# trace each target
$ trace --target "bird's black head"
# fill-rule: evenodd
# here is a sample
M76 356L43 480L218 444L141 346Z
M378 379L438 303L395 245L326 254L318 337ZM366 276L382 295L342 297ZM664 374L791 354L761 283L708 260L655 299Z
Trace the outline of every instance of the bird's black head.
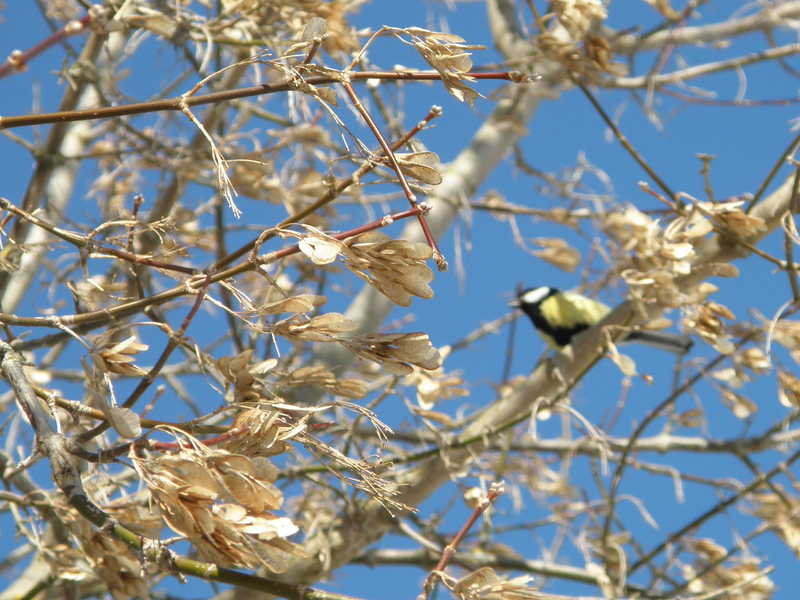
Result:
M515 305L529 317L535 327L541 332L550 337L559 345L564 345L569 343L570 333L565 336L560 335L559 328L548 321L545 317L541 308L542 302L560 292L558 289L548 286L541 286L543 287L531 288L521 291L518 295Z
M518 294L517 307L525 313L550 345L561 347L568 345L574 336L589 327L590 323L579 318L565 321L557 299L547 302L550 299L561 294L559 289L548 286L526 289ZM570 302L562 302L560 307L571 306Z

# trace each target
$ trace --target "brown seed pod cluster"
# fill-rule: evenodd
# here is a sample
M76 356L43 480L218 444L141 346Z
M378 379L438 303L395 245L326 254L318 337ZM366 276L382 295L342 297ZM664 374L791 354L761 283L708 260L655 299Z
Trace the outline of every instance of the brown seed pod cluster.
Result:
M272 514L283 505L283 494L273 485L278 471L267 458L249 457L191 442L178 453L162 455L154 458L132 457L136 469L146 484L154 502L168 526L192 542L203 559L222 565L245 567L263 567L272 572L282 572L287 566L290 555L303 556L302 549L285 539L298 531L290 519Z

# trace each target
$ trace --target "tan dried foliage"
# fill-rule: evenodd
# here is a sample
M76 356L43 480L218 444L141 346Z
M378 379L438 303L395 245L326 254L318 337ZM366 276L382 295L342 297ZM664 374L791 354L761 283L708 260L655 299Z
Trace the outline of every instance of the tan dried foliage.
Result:
M412 178L429 185L439 185L442 181L442 177L440 171L440 160L436 153L428 151L408 153L395 153L395 157L403 173L407 177ZM387 166L393 166L388 158L384 158L382 162Z
M763 224L743 213L738 202L705 203L696 202L683 209L683 213L663 228L658 221L632 207L609 213L603 224L604 231L626 257L620 267L620 274L631 290L631 296L645 303L657 303L661 306L670 308L689 307L683 323L687 328L696 332L720 352L731 354L734 348L721 319L734 319L733 314L725 306L706 300L717 288L712 284L704 283L687 295L681 291L680 279L692 272L696 255L694 247L713 231L723 229L727 235L747 237L759 232ZM712 276L731 277L738 276L738 269L728 263L720 264L704 264L705 273Z
M299 438L308 450L314 453L318 458L332 461L341 468L331 472L347 485L352 486L364 492L377 501L391 514L398 512L416 512L417 509L396 500L396 496L401 493L398 484L383 478L378 473L375 466L366 461L350 458L335 448L322 442L310 435L304 435ZM343 473L350 473L356 477L347 476ZM380 464L380 468L385 468L387 464ZM383 425L386 430L391 431L387 426Z
M561 24L570 34L576 40L582 39L589 31L593 24L597 21L604 21L607 17L607 12L600 0L553 0L549 6Z
M29 250L26 246L17 243L11 240L6 240L3 247L0 250L0 272L6 272L11 273L18 270L20 266L22 258Z
M735 366L722 368L712 372L711 374L715 379L735 388L739 388L751 380L751 378L746 371L737 364ZM735 356L733 360L737 360Z
M742 366L743 366L758 374L766 374L771 370L772 366L769 359L761 348L757 347L751 347L744 350L737 355L738 360Z
M778 380L779 384L778 397L781 404L787 407L795 410L800 408L800 379L783 369L778 369Z
M260 379L255 375L262 375L266 373L278 363L276 359L268 359L256 364L251 363L253 352L251 348L233 357L222 357L216 363L220 372L234 387L234 402L239 403L255 402L264 397L264 389Z
M42 557L51 565L53 574L68 580L86 583L100 581L116 600L123 600L148 597L151 583L142 577L142 566L139 557L135 555L129 547L106 532L99 530L65 502L54 502L54 508L77 541L77 547L58 546L51 548L43 547Z
M81 8L77 3L72 0L52 0L43 6L46 13L49 18L55 20L62 20L64 21L78 18L81 13Z
M273 161L266 157L266 152L262 151L234 154L229 161L232 168L230 175L231 182L238 193L253 198L271 201L275 201L274 195L268 193L270 180L275 177Z
M284 77L293 84L293 89L308 95L318 100L332 111L331 107L338 105L338 97L335 90L329 87L319 87L309 83L303 74L323 75L338 78L342 77L340 71L314 65L306 65L302 67L302 72L293 66L275 63L275 66L284 73Z
M581 257L580 252L573 247L561 238L540 238L533 239L534 243L544 248L533 252L534 255L563 270L569 272L574 272L580 263Z
M281 379L279 383L286 386L313 385L321 387L335 395L354 399L363 398L368 390L366 382L356 379L337 379L332 372L320 365L303 367L293 371Z
M786 348L795 362L800 363L800 321L785 319L781 319L774 323L772 330L772 338Z
M303 38L304 26L317 16L325 20L326 26L323 41L324 48L331 53L352 52L358 48L358 40L355 30L348 24L347 14L354 11L362 4L362 0L331 0L327 2L309 2L305 0L286 0L278 3L259 0L223 0L222 4L227 23L231 24L222 32L236 39L259 41L265 37L278 38L277 34L289 32L295 39ZM302 45L296 49L302 51Z
M743 239L750 238L761 233L767 229L763 219L749 215L742 210L743 200L717 203L698 203L697 208L712 219L717 228L729 235Z
M597 0L556 0L550 3L551 13L566 30L570 39L564 39L549 31L542 32L536 39L539 51L549 58L561 63L571 72L597 81L603 72L622 76L628 72L624 64L612 62L613 55L609 41L595 33L591 33L594 24L603 21L607 18L607 12L602 3Z
M432 255L432 249L426 243L392 239L381 232L373 231L354 236L345 241L341 241L312 227L305 227L311 233L300 236L299 250L317 265L327 265L333 263L340 254L350 270L373 286L400 306L410 306L412 295L427 299L433 298L433 291L428 284L433 280L433 272L425 263ZM283 235L297 235L290 232Z
M723 592L722 597L732 600L769 600L774 590L774 585L767 575L759 568L759 560L755 558L745 558L735 562L728 562L709 567L710 565L723 559L727 553L724 547L709 539L691 540L688 545L690 550L696 554L697 558L692 565L685 565L681 568L688 583L687 590L698 597L712 594L716 596Z
M563 503L568 499L575 499L578 494L576 489L571 485L568 475L551 467L547 459L541 456L527 456L518 460L514 466L522 475L526 485L534 496L542 501L558 497Z
M703 425L705 412L701 409L691 409L675 414L674 420L682 426L690 428L697 428Z
M643 213L634 207L628 207L623 211L610 212L604 219L603 228L607 235L618 244L618 250L624 257L619 269L622 277L631 288L631 296L646 303L657 303L662 306L676 308L684 305L690 301L680 290L677 280L691 272L695 241L685 235L685 227L679 223L680 217L663 231L658 221Z
M403 384L416 386L418 404L424 410L431 410L439 401L457 397L464 397L469 395L469 391L463 388L464 381L458 373L445 373L443 365L433 370L427 370L417 367L404 379ZM450 353L450 347L445 347L438 350L442 363Z
M144 5L136 5L136 12L126 14L122 19L128 27L135 28L141 28L169 40L175 33L178 26L177 20L169 15Z
M112 517L123 523L133 531L141 536L157 539L163 528L163 522L160 516L152 510L149 504L149 494L143 490L103 503L102 507L104 511Z
M751 400L745 396L729 388L723 387L720 391L722 401L738 419L748 419L758 410L758 406Z
M298 531L290 519L271 514L283 504L282 492L273 485L278 471L267 458L259 457L250 458L220 449L212 449L193 442L192 448L183 448L178 453L149 458L130 456L168 526L192 542L201 558L224 566L263 567L272 572L282 572L287 568L290 555L303 556L301 548L285 539Z
M380 232L372 231L349 239L346 243L345 259L350 269L361 278L368 282L400 306L410 306L412 296L428 299L433 297L433 290L427 285L433 280L433 272L425 263L432 255L432 250L428 244L420 242L410 242L403 240L395 240Z
M413 333L383 334L374 334L353 338L345 343L354 353L362 357L380 364L389 372L398 375L408 375L413 372L414 366L427 370L435 370L441 366L441 358L439 352L433 347L427 334L420 332Z
M283 299L262 304L257 309L258 314L302 313L311 312L315 310L326 303L327 299L325 296L306 294L301 294L284 298Z
M415 48L425 61L439 73L442 83L449 92L460 101L472 102L481 95L468 86L466 82L471 82L475 79L468 74L472 68L471 51L485 48L483 46L466 44L464 39L455 34L428 30L418 27L399 28L384 26L374 36L389 34Z
M128 284L124 281L111 282L104 276L93 276L75 283L69 283L70 290L86 309L90 311L97 310L119 299L120 295L126 291ZM5 255L18 246L8 245L3 250L2 254Z
M761 518L784 542L800 559L800 499L784 492L780 497L771 491L752 495L755 515Z
M406 42L415 48L420 54L440 75L445 88L458 100L472 103L480 94L468 86L466 82L471 82L475 79L467 74L472 70L471 50L483 49L483 46L466 44L464 39L459 36L449 33L432 31L416 27L401 29L390 29L399 37L405 41L404 36L409 36L410 41Z
M255 407L242 409L234 418L233 429L236 433L224 441L220 447L232 453L236 453L252 457L260 456L267 457L283 453L288 449L288 441L298 435L305 427L305 421L292 422L284 412L271 408L267 405L260 404Z
M293 317L280 321L273 325L271 329L272 333L291 339L299 341L327 342L334 341L342 341L349 334L356 329L356 324L339 313L327 313L310 318Z
M150 347L145 344L139 343L133 335L122 341L105 347L98 351L94 356L96 365L103 370L112 373L133 376L142 376L147 372L134 364L135 359L135 355L148 349ZM97 341L105 340L108 334L102 334Z
M321 232L314 234L302 237L298 245L300 251L310 259L315 265L326 265L335 261L344 246L342 242Z
M448 577L443 578L444 583L458 600L542 600L548 596L529 586L532 576L523 576L512 578L499 577L492 567L483 567L456 580Z
M735 348L729 336L728 331L722 319L734 319L733 313L725 306L715 302L708 301L701 304L694 305L687 309L683 322L685 328L698 334L708 343L722 354L732 354Z

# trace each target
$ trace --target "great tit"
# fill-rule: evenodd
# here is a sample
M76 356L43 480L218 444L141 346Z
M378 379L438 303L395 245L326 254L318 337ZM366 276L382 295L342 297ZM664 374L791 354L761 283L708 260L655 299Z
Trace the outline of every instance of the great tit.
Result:
M560 348L570 344L574 336L600 322L610 311L609 307L600 302L574 292L564 292L552 287L545 286L525 290L519 293L517 301L512 304L522 310L531 320L536 329L550 346ZM662 332L634 331L627 334L623 341L634 341L671 351L677 354L686 354L694 343L688 336Z

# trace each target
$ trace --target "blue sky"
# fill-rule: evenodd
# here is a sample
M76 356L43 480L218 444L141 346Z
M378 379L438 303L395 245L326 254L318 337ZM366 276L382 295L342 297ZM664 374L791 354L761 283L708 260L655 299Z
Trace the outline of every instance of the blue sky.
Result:
M754 192L794 135L795 105L745 108L692 105L661 96L656 105L665 129L655 128L631 93L596 91L596 96L636 147L673 188L704 199L698 152L715 155L712 177L716 198L723 199ZM580 275L565 273L522 251L514 242L507 224L477 210L457 222L440 242L453 268L435 277L433 301L415 300L410 309L397 309L390 319L414 319L403 328L428 332L435 345L449 344L508 311L507 304L517 285L551 284L568 290L580 284ZM617 200L645 209L662 208L636 185L647 177L609 133L605 125L579 92L573 89L544 104L527 127L531 134L520 144L526 160L540 170L557 174L583 159L609 175ZM451 10L446 3L372 1L354 21L360 27L417 25L433 29L448 27L471 43L486 44L488 50L474 54L475 64L496 63L482 2L457 3ZM656 531L639 518L631 504L620 510L627 521L647 549L720 499L705 486L686 483L686 502L678 505L672 480L630 470L623 484L623 492L640 495L660 525ZM492 109L492 100L478 100L473 107L459 103L436 84L405 84L407 127L418 121L433 103L443 106L445 114L420 139L445 162L452 160ZM748 423L733 417L710 385L703 384L677 402L678 411L703 406L708 420L705 430L682 430L678 433L724 439L760 433L787 410L777 403L774 375L757 381L741 390L759 403L759 413ZM721 288L717 296L742 322L772 316L791 295L786 277L758 258L737 262L742 274L738 279L713 281ZM2 80L0 115L55 110L64 87L51 76L60 66L61 52L52 50L36 60L27 72ZM507 328L451 356L446 367L463 373L472 393L464 402L472 409L493 401L506 350ZM669 392L674 360L650 349L631 347L625 351L636 359L640 372L654 376L654 385L635 378L612 434L622 436ZM346 567L325 587L358 596L397 599L415 597L425 573L413 567ZM608 421L624 391L618 370L606 360L572 393L573 406L595 424ZM139 59L129 61L123 88L139 101L173 79L180 58L151 41ZM559 207L560 199L541 195L535 182L516 169L512 157L506 157L474 198L495 190L513 203L538 208ZM3 52L30 46L48 33L31 2L8 3L0 28ZM756 554L775 566L776 600L789 599L796 571L795 557L774 534L765 534L754 544ZM747 99L795 98L797 82L775 65L747 68ZM690 454L670 457L669 464L687 473L751 480L752 475L734 458ZM0 138L4 177L3 195L16 203L25 189L33 161L7 138ZM682 48L668 65L673 70L682 58L690 62L713 60L763 49L767 45L760 34L749 34L729 48ZM586 255L592 242L588 229L572 231L522 217L518 221L523 237L564 237ZM545 350L526 322L518 322L513 374L525 374ZM505 522L535 521L548 513L524 489L520 509L508 495L498 502L496 519ZM729 519L717 517L699 532L728 545L735 543L732 522L746 534L756 521L734 508ZM417 68L425 65L400 43L385 39L370 52L371 61L390 69L397 62ZM608 25L622 29L638 23L655 24L652 10L641 2L615 3ZM538 559L551 542L547 533L519 532L503 540L526 558ZM729 72L692 82L716 90L722 99L734 99L742 83L735 73ZM440 491L421 508L421 519L430 519L459 494L457 485ZM399 398L383 405L381 417L398 427L414 423ZM703 24L727 18L736 4L717 0L703 8ZM689 373L715 354L699 341L689 357ZM595 589L557 582L546 588L553 593L595 595ZM190 597L207 593L207 588L194 582L187 586L164 584L170 592ZM81 201L78 191L71 210L77 219L95 212L94 200ZM575 482L591 482L593 465L579 459L573 467ZM583 556L568 542L556 559L583 567ZM611 305L624 299L625 286L618 284L603 292L602 298ZM467 512L457 508L446 515L444 530L455 531ZM760 247L776 256L782 256L782 236L772 235ZM560 435L561 423L556 419L538 425L542 437ZM19 314L34 314L44 296L36 289ZM381 546L414 548L406 538L388 535ZM475 87L489 99L502 86L487 81ZM772 452L754 457L766 470L780 458ZM774 359L796 372L794 361L776 347ZM43 139L47 129L14 131L28 139ZM246 219L259 212L259 205L242 198ZM348 296L331 297L330 308L345 308ZM657 57L650 52L635 69L647 69ZM0 528L10 533L12 525L7 515L0 515ZM778 30L778 43L793 41L791 33ZM590 279L598 277L603 264L595 261ZM93 173L80 174L83 193ZM588 179L595 191L604 190L602 181ZM201 324L188 332L202 340ZM663 457L647 455L641 458L658 464ZM660 420L648 432L657 434L665 420ZM40 483L46 485L46 474L39 470ZM442 409L455 412L457 402ZM355 278L346 284L358 290ZM367 130L357 132L369 141ZM386 233L397 234L400 224Z

